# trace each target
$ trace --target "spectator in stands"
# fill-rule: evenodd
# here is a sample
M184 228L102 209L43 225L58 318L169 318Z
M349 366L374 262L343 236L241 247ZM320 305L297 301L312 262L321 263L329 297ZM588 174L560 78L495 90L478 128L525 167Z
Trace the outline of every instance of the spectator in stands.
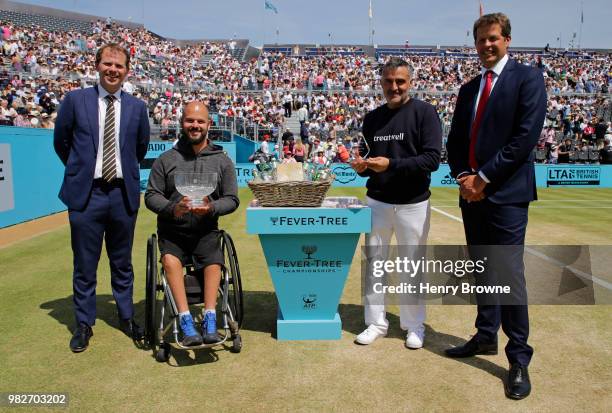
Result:
M34 128L39 128L40 126L40 121L38 117L40 116L40 113L38 111L34 110L35 111L31 111L28 115L29 121L31 123L31 127Z
M300 126L303 127L306 121L308 121L308 112L307 108L303 105L299 104L297 112L298 121L300 122Z
M41 128L50 129L54 129L55 125L53 120L50 115L46 113L42 113L41 116L41 122L40 126Z
M41 106L45 113L49 115L54 112L55 108L56 105L54 104L50 94L46 92L46 87L39 98L39 105Z
M588 122L584 128L583 127L582 138L585 142L591 143L591 141L594 141L594 134L595 130L592 122Z
M270 149L269 147L270 135L265 135L263 136L263 140L260 145L260 150L264 155L269 156L270 154Z
M331 159L332 160L336 157L337 149L337 145L334 139L330 136L328 137L327 137L326 141L323 145L324 150L325 152L324 153L327 159Z
M290 129L288 129L283 132L282 137L283 142L288 141L294 142L294 136Z
M345 163L349 161L350 155L345 145L341 142L339 142L337 146L337 152L336 161L338 162Z
M319 149L320 150L317 150L313 158L313 163L321 165L325 165L327 163L328 159L324 154L324 151Z
M564 142L564 144L560 145L558 149L558 163L561 164L569 163L570 161L570 155L574 148L572 144L572 140L568 138L566 138Z
M285 140L284 142L283 140L283 145L282 149L283 157L283 159L286 154L292 155L292 145L290 145L290 142Z
M311 156L315 156L319 151L324 152L325 152L324 146L319 138L312 136L314 137L313 142L310 149L311 155Z
M28 118L27 114L27 110L22 107L17 109L17 115L15 118L13 126L20 127L32 127L31 123Z
M2 99L0 102L0 125L11 126L14 124L14 120L17 116L17 112L11 106L8 99Z
M601 118L595 118L593 122L595 125L595 134L596 144L598 148L600 148L604 146L604 142L605 136L608 126L605 121Z
M555 137L556 133L554 127L551 125L544 129L543 128L542 134L544 135L544 139L546 152L546 158L549 159L552 145L555 143Z
M296 161L299 162L303 162L306 152L306 146L303 144L301 139L298 139L294 145L293 148L293 155Z
M227 103L227 113L245 120L248 125L256 123L267 128L283 126L284 98L290 88L319 89L321 94L295 94L293 101L307 108L308 116L317 127L308 131L324 137L336 135L341 140L344 133L360 130L364 114L381 104L378 68L371 64L360 48L346 47L306 48L321 54L312 56L293 56L264 51L258 58L243 62L231 55L232 42L208 42L177 47L173 42L155 37L145 29L128 29L113 22L108 30L104 19L92 23L90 31L49 32L40 27L27 27L8 23L2 24L2 39L0 49L5 67L15 64L19 72L10 79L8 73L0 75L0 87L4 90L9 82L16 89L10 93L2 91L14 109L26 104L25 90L37 91L26 76L34 72L37 86L45 85L48 94L55 93L55 105L69 90L93 85L96 81L94 53L98 45L119 37L129 50L133 70L123 89L141 95L154 113L161 96L165 98L163 114L153 113L153 121L159 124L165 115L169 115L173 123L179 120L182 103L178 95L194 90L227 90L233 94L211 94L210 107L212 112L217 112L216 103ZM513 56L523 64L542 67L549 93L564 93L563 97L551 96L549 104L549 122L556 128L563 127L566 135L572 126L570 120L577 116L588 122L594 115L605 116L604 122L609 120L609 99L587 96L574 96L570 93L583 90L606 94L609 89L610 75L610 55L590 52L578 57L561 56L545 56L541 58L531 52L513 52ZM456 99L454 95L434 96L426 93L433 90L456 91L466 78L474 76L480 70L476 56L463 49L464 56L407 54L406 58L417 70L412 87L422 93L423 99L436 107L444 124L449 128ZM251 106L246 95L239 93L244 89L252 89L256 83L266 90L262 101ZM38 93L33 102L43 107L39 111L51 114L56 109L47 105L44 95ZM375 96L361 95L355 92L375 90ZM327 94L328 89L345 89L339 93ZM205 63L200 59L205 55L212 59ZM383 64L387 56L380 55L378 60ZM573 132L580 134L585 125ZM301 139L306 142L306 130ZM276 110L281 107L280 119Z
M284 112L284 116L289 119L292 115L292 113L293 97L290 91L287 91L283 97L282 101L283 101Z
M297 161L294 157L290 152L285 152L283 158L282 163L286 164L287 163L296 163Z
M612 134L607 134L604 140L604 146L600 151L600 163L605 164L612 164Z
M541 133L536 147L538 151L539 150L544 150L546 147L546 140L547 138L546 129L547 128L543 129Z
M572 122L572 132L574 135L574 140L578 140L582 139L582 132L584 127L583 123L583 119L577 115L574 115Z
M171 122L170 117L169 115L166 115L161 121L160 127L161 125L160 134L160 138L166 140L171 139L172 135L169 130L169 126Z
M300 125L300 137L302 141L307 141L308 139L308 128L309 124L310 123L306 122Z
M551 146L549 154L547 161L547 163L552 164L557 164L558 162L558 157L559 147L557 143L553 143Z

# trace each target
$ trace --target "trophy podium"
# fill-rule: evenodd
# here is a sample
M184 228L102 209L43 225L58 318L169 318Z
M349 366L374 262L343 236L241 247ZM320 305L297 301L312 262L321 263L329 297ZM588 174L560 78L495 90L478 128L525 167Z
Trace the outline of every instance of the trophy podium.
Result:
M337 309L360 235L371 230L371 210L356 202L349 203L346 199L336 198L337 202L326 202L333 198L327 198L322 207L312 208L247 207L247 233L258 234L277 296L279 307L277 318L277 340L335 340L341 338L341 322Z

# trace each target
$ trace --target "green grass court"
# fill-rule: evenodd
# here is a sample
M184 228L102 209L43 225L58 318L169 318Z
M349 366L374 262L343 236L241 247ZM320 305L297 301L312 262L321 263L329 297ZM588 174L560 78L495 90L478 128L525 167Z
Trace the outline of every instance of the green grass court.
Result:
M275 327L276 305L273 289L257 237L245 233L245 209L251 198L249 189L240 189L241 208L220 223L233 236L239 255L245 297L245 321L241 332L244 346L240 355L225 351L173 352L169 364L156 363L151 352L136 348L116 327L115 306L111 295L108 262L103 256L98 271L98 319L88 351L73 355L67 347L73 325L71 274L72 258L68 225L0 250L1 331L0 346L0 392L69 392L70 411L156 412L175 411L489 411L612 411L612 306L530 306L531 331L530 344L536 349L530 369L533 390L531 396L520 402L505 399L502 380L506 376L507 362L502 350L497 356L484 356L463 360L445 359L443 349L463 343L473 332L474 306L428 306L425 348L414 352L404 348L405 335L399 330L398 308L391 308L389 336L367 347L353 344L354 336L364 329L360 290L359 250L357 250L339 309L343 322L343 335L340 341L314 342L277 342L271 335ZM612 245L612 189L543 189L539 191L540 201L531 205L527 244ZM435 188L432 197L433 210L429 242L433 244L464 244L456 190ZM144 320L145 260L146 239L155 229L155 216L143 207L138 218L133 255L136 276L134 297L138 320ZM329 195L364 195L364 189L336 188ZM500 344L505 346L506 338L500 330Z

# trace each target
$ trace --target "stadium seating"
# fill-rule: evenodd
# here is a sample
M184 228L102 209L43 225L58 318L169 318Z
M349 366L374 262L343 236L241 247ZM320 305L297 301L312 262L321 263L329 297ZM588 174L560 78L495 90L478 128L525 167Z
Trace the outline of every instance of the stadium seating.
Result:
M10 10L0 10L0 22L8 28L11 35L0 42L3 47L0 56L0 86L14 108L22 113L20 126L27 125L30 118L38 118L31 126L53 127L52 122L43 121L43 113L52 120L55 108L69 90L93 84L96 80L94 61L95 46L111 40L120 42L132 51L130 82L132 93L147 101L157 138L173 138L183 102L196 97L209 101L220 131L240 133L256 141L268 133L274 141L290 125L283 117L282 103L287 89L292 89L293 101L307 105L310 117L308 134L320 137L334 136L339 140L359 132L364 114L383 102L379 81L379 65L390 56L401 56L415 68L413 95L434 105L440 115L444 134L449 130L458 88L481 70L473 48L430 47L387 45L376 47L365 45L264 45L261 50L253 49L247 40L178 41L166 39L137 25L124 25L116 22L107 28L106 18L93 16L92 22L58 11L49 15ZM551 95L556 94L554 105L549 101L550 121L558 130L556 137L557 143L563 139L561 108L569 109L569 116L588 120L595 116L607 122L612 121L612 105L609 94L598 94L609 89L610 55L595 51L568 52L530 48L512 48L511 55L522 63L542 68ZM34 65L29 57L12 49L18 36L24 50L31 49L37 58ZM16 125L19 117L0 115L0 124ZM37 100L44 96L52 100L54 108L42 108ZM586 158L574 161L594 162L594 157L587 153ZM584 94L587 85L596 93ZM87 40L94 40L94 46L87 48ZM80 41L78 48L66 46ZM542 154L535 154L543 161Z

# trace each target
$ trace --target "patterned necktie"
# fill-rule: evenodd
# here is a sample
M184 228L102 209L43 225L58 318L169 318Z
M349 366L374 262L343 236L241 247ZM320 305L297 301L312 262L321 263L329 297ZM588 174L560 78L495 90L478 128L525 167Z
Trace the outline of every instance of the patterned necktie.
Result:
M489 70L485 72L485 83L477 108L476 115L473 122L470 135L469 160L469 166L474 170L478 170L478 164L476 160L475 151L479 129L490 94L492 86L493 71Z
M102 178L107 182L113 181L117 175L116 167L115 132L115 119L114 100L116 99L114 95L107 95L105 98L107 102L104 130L103 145L103 155Z

